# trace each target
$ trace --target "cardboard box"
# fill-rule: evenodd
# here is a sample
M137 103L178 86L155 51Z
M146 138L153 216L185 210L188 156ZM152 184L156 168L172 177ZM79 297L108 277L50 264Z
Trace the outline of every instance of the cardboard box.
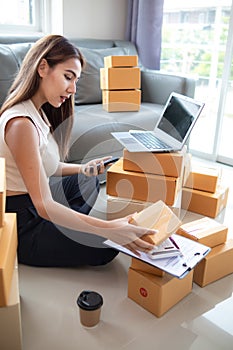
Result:
M139 212L154 203L143 201L141 201L132 200L125 198L115 197L109 196L107 198L107 220L111 220L126 216L132 214L136 212Z
M176 233L183 236L198 242L212 248L220 244L225 243L227 239L228 229L226 226L220 223L215 220L208 217L205 217L200 219L181 225L178 229Z
M193 271L192 271L182 279L175 278L165 272L165 276L161 277L139 271L129 268L128 275L128 297L153 314L158 317L160 317L191 292L192 290L192 285Z
M182 186L184 186L184 184L186 181L190 173L191 169L191 164L192 156L191 154L186 152L184 158L184 166L183 177L183 181Z
M202 215L207 216L214 218L226 207L228 196L229 188L224 186L218 186L216 192L214 193L191 189L187 188L183 188L182 193L182 202L181 206L182 208Z
M4 224L4 218L5 208L6 190L6 186L5 169L5 160L4 158L0 158L0 229ZM1 236L1 231L0 234Z
M229 274L233 273L233 239L230 239L225 243L217 246L213 248L209 254L194 268L194 272L193 281L200 286L203 287L228 275Z
M132 218L131 218L130 222L137 226L140 226L158 230L157 235L147 235L140 237L151 244L159 245L174 233L180 225L182 223L179 219L163 201L159 201L155 203L138 213L133 214Z
M193 165L189 175L184 184L184 187L195 189L199 190L213 193L216 191L219 178L221 173L219 169L215 168L207 167L199 165Z
M2 233L0 248L0 307L7 305L10 293L13 273L15 265L16 254L17 248L17 238L16 217L16 213L5 213L5 222Z
M135 111L139 111L140 110L141 98L141 90L137 89L133 90L102 90L102 104L104 109L109 112Z
M114 164L107 170L106 191L108 195L131 199L136 200L150 202L156 202L161 199L166 204L172 206L175 202L177 198L179 191L181 188L181 178L179 178L157 175L126 171L123 170L123 160L122 157L119 161Z
M153 204L152 202L140 201L117 197L107 196L107 220L111 220L123 217L132 214L136 212L139 212L151 205ZM173 206L169 206L169 207L173 212L176 216L180 217L180 206L181 206L179 198L178 198L177 202L175 202ZM181 190L180 193L181 195Z
M132 258L131 260L131 264L130 268L134 269L134 270L148 273L154 275L162 277L165 276L165 272L162 270L156 267L142 261L140 259Z
M122 55L117 56L105 56L104 59L104 66L105 68L118 67L134 67L138 66L138 56L136 55Z
M17 267L15 267L13 272L12 283L8 302L6 306L0 308L0 342L2 350L22 350L22 334L21 315L19 294L18 271Z
M141 86L140 69L139 67L134 67L132 68L100 68L100 88L103 90L125 90L140 89Z
M178 177L182 176L184 155L183 152L165 153L140 152L130 152L124 149L123 154L123 170L154 174L157 175L169 176L174 177Z

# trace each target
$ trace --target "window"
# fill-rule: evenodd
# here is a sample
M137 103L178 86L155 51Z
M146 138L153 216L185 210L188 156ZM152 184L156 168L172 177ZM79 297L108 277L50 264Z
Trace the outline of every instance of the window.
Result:
M0 16L0 31L4 33L14 33L37 32L41 32L43 28L43 14L42 16L43 11L44 1L42 0L0 0L0 9L1 7Z
M196 78L196 86L195 97L200 100L205 102L205 107L192 133L190 141L190 148L194 154L218 161L219 155L232 158L229 163L233 162L233 156L227 152L226 145L232 143L231 149L233 149L233 140L228 131L232 129L233 123L233 109L229 108L230 103L233 97L233 72L232 65L226 73L226 57L230 63L232 59L232 47L233 43L228 39L232 37L232 0L209 0L208 3L200 0L192 0L188 1L182 0L164 0L164 15L162 39L161 70L169 71L174 73L192 76ZM224 88L224 84L228 84L227 97L227 104L223 105L224 101L222 92ZM222 127L220 136L220 126L228 125L228 127ZM227 119L227 123L222 122Z

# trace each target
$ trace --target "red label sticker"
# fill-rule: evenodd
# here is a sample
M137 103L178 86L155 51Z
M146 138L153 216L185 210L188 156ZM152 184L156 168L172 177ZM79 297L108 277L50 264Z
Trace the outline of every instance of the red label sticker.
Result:
M140 287L140 293L143 297L147 297L148 294L146 289L142 287L141 289Z

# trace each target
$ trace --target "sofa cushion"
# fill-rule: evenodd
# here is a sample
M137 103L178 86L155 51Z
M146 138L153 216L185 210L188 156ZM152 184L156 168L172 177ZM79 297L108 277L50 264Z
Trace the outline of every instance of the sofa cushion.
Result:
M27 52L32 44L30 43L21 43L19 44L11 44L7 45L3 44L0 45L0 63L1 61L0 70L0 107L5 99L8 91L15 77L24 58Z
M104 49L91 49L80 47L79 48L86 60L86 65L81 74L81 76L77 84L77 90L75 96L75 104L83 104L102 103L102 93L100 87L100 68L104 67L104 57L112 55L125 55L129 54L127 48L120 47L116 47Z

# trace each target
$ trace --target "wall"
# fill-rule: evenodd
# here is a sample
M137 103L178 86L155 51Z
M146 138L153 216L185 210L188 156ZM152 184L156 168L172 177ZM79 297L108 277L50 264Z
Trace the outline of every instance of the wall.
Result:
M63 0L63 34L68 37L72 38L77 37L88 38L111 39L124 39L125 37L126 24L127 6L127 0Z

